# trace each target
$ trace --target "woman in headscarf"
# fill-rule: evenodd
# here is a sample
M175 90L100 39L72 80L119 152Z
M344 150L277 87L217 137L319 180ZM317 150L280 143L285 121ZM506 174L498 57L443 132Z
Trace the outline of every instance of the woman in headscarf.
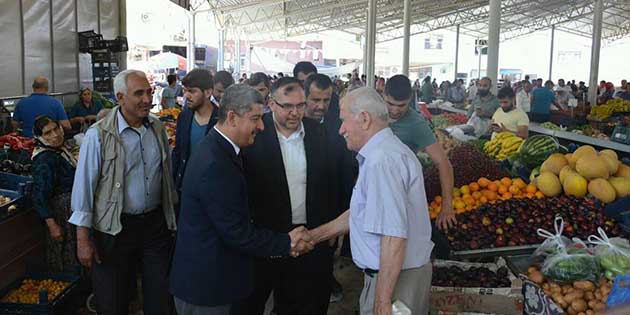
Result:
M80 99L75 103L70 112L68 116L69 116L71 124L75 127L77 126L80 128L83 124L89 125L96 121L96 116L104 107L102 102L98 99L93 98L92 90L88 87L85 87L80 90L79 97Z
M36 146L32 154L34 187L33 188L33 200L34 206L42 220L44 220L48 228L46 235L46 256L48 268L52 272L70 272L75 273L80 265L76 258L76 233L72 225L68 223L71 211L71 194L76 166L76 161L66 145L64 138L64 132L58 121L46 116L40 116L35 120L33 131Z

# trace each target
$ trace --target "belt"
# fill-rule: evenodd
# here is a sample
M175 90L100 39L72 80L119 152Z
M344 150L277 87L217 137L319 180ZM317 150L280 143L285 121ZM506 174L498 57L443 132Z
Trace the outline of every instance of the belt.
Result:
M377 270L366 268L367 269L363 269L363 271L367 276L372 277L377 274L378 274L379 270Z
M158 207L151 209L146 210L141 213L135 214L126 213L122 213L122 217L133 219L144 219L149 217L155 214L159 213L159 211L155 211L161 208L161 206L158 206Z

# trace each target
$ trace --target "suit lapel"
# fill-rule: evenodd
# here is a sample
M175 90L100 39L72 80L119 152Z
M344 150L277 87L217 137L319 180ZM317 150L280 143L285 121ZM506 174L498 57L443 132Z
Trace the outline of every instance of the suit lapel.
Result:
M307 128L308 123L304 123L304 130L305 134L304 139L304 145L307 168L306 177L306 198L305 202L306 208L307 223L318 222L314 217L316 211L311 211L310 206L312 204L311 200L313 200L312 195L315 191L314 187L317 185L316 180L317 176L314 171L317 170L318 157L317 146L319 136L314 128Z

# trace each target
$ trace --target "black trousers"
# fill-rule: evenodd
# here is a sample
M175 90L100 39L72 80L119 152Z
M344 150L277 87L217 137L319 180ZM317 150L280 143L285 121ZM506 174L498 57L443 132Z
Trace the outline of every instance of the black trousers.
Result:
M121 220L123 228L121 232L114 237L98 232L94 234L95 239L101 260L101 264L94 264L92 271L93 286L99 315L127 315L130 301L134 294L130 290L130 281L135 281L136 271L142 270L143 307L145 315L167 315L173 313L172 299L168 291L168 274L173 243L172 233L167 229L164 214L160 208L145 215L139 216L122 215Z
M267 259L257 259L255 263L255 281L253 294L243 302L233 304L231 312L232 315L260 315L264 313L266 303L273 289L275 308L278 315L323 315L327 314L331 290L330 276L332 271L332 248L326 243L321 243L312 252L297 258Z

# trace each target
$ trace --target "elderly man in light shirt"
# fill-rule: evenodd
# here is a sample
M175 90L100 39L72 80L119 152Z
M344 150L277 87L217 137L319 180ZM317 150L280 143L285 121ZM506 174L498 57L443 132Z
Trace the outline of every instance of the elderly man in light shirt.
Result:
M516 107L519 108L525 112L529 112L531 107L530 102L530 93L532 90L532 86L530 82L526 80L522 80L524 81L521 81L521 87L516 94Z
M413 314L428 314L432 270L430 256L433 246L431 239L431 230L421 165L413 152L396 137L388 126L388 115L387 106L377 92L369 88L360 88L349 93L342 99L340 115L342 122L339 132L345 139L349 150L358 151L359 175L353 192L349 210L333 221L309 232L314 241L319 242L350 232L352 255L354 262L364 273L364 286L360 300L360 315L392 314L392 301L400 300L410 308Z

